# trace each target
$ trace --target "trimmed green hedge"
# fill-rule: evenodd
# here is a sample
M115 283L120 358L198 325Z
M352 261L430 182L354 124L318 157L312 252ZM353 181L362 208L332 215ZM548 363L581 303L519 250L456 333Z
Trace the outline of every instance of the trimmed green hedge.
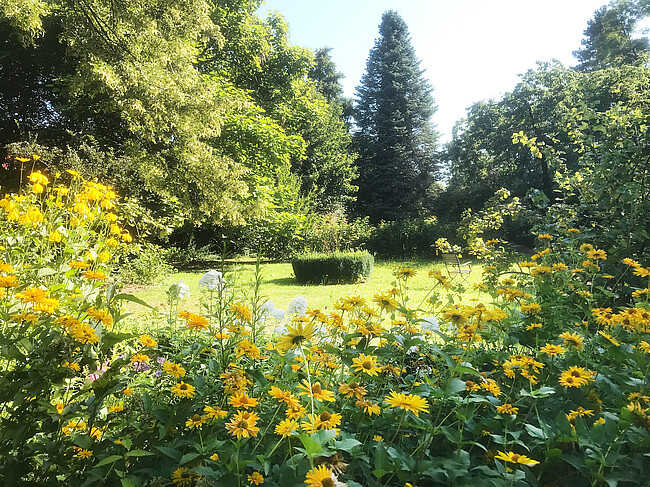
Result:
M302 284L310 283L325 284L345 284L368 280L370 276L374 262L374 257L367 252L358 251L345 253L339 252L326 254L310 253L297 256L292 259L292 266L297 281Z

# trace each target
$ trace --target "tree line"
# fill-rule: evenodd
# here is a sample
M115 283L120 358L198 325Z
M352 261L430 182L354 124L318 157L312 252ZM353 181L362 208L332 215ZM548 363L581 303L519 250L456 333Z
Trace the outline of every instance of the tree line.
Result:
M262 0L144 0L138 3L95 0L72 2L9 0L0 7L0 108L7 116L0 120L0 144L3 148L2 187L16 186L21 162L11 157L39 153L41 162L54 170L73 167L113 185L133 203L133 224L145 217L160 237L183 228L191 235L199 228L268 240L268 233L297 233L310 214L336 214L368 219L371 224L433 216L457 222L466 208L479 209L503 186L520 198L528 194L546 208L570 208L575 219L602 215L591 222L603 227L630 213L623 203L602 171L611 170L613 157L621 166L617 175L635 180L628 206L647 201L647 166L644 133L648 86L648 40L634 31L648 13L648 0L616 0L596 11L586 28L581 48L574 53L579 64L569 69L556 62L542 63L525 73L516 87L499 99L476 103L455 127L452 142L440 148L431 118L436 109L433 94L411 42L406 24L395 10L384 13L354 100L344 97L339 74L327 48L314 51L289 44L288 25L277 12L262 20L255 14ZM591 213L577 207L590 202L604 207ZM622 153L634 159L620 163Z

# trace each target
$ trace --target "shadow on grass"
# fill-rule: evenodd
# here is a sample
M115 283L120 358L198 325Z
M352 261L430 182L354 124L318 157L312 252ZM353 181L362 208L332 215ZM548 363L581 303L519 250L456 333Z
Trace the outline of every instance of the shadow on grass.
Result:
M302 286L304 285L299 283L292 277L287 277L285 278L280 278L264 280L265 285L266 284L273 284L283 286Z

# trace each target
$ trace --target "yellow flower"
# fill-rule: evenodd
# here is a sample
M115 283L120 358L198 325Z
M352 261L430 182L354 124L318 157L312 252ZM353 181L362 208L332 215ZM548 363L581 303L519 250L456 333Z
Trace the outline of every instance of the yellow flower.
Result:
M204 423L205 422L202 416L196 414L189 418L185 423L187 427L192 428L200 428Z
M395 273L396 277L406 279L413 277L417 274L417 271L410 267L404 267L406 268L401 268L395 271Z
M149 361L149 357L144 354L138 353L136 354L135 354L131 357L130 362L135 363L135 362L142 363L147 362Z
M588 250L587 253L588 258L592 260L605 260L607 259L607 255L605 251L601 249L595 249L591 250Z
M580 406L577 410L571 410L569 414L567 414L567 419L572 422L578 417L590 416L594 416L594 411L585 409L584 408Z
M236 408L242 408L246 409L254 407L258 404L258 400L254 398L249 398L246 394L239 393L229 398L229 403Z
M250 413L246 411L238 411L232 418L230 422L225 425L230 434L237 437L238 439L252 437L256 436L260 429L255 426L260 417L254 413Z
M620 342L619 342L612 336L602 331L597 332L612 344L616 346L620 346Z
M549 356L553 356L561 354L565 352L567 350L562 347L563 346L546 343L546 345L540 349L541 351Z
M148 347L156 347L157 345L157 341L152 338L148 335L143 335L139 337L139 340L143 346Z
M208 458L213 461L217 461L219 460L219 456L218 453L215 453L213 454Z
M209 322L205 317L198 315L194 313L186 313L184 316L186 320L186 327L191 330L197 331L202 330L207 330L209 326Z
M297 386L305 392L298 393L301 395L308 395L319 401L328 401L330 402L335 400L334 392L321 388L320 382L316 382L310 387L308 382L305 380L303 380L303 384Z
M576 333L566 331L558 336L563 339L565 345L570 345L575 347L580 350L584 349L583 348L583 344L584 338L580 335Z
M92 451L78 447L74 446L76 447L73 447L75 452L74 456L78 458L86 459L91 457L93 455Z
M316 467L312 468L306 475L305 484L309 487L335 487L337 482L336 483L336 478L333 474L332 470L329 469L323 465Z
M419 396L400 393L393 391L383 400L392 407L398 407L407 411L411 411L417 416L419 416L419 412L428 412L428 405L427 401Z
M381 370L377 363L377 357L370 355L366 355L361 352L359 358L354 358L352 368L355 369L355 372L362 372L366 373L371 376L377 376Z
M367 389L354 381L349 384L344 383L339 386L338 391L339 393L343 394L348 398L354 396L361 401L367 393Z
M342 415L338 413L331 413L327 411L323 411L320 415L316 415L308 414L308 420L302 422L302 429L310 433L314 433L320 430L337 430L337 426L339 426L342 418Z
M122 404L117 404L119 405L116 405L109 407L109 412L120 412L124 410L124 408Z
M164 362L162 366L163 370L168 374L178 378L185 376L186 370L180 365L173 362Z
M291 435L295 431L297 430L298 426L298 421L288 418L279 423L275 428L275 433L283 437L287 437Z
M305 323L301 321L297 321L295 326L289 326L287 333L281 336L277 341L277 345L280 350L285 352L291 349L301 346L303 342L311 339L315 332L315 327L314 323Z
M377 441L379 442L384 441L384 438L380 435L374 435L373 437L373 441Z
M208 419L221 419L226 417L227 413L219 408L220 407L205 406L204 408L205 418Z
M587 370L581 367L572 366L567 370L562 372L560 376L559 382L564 388L575 387L577 388L586 385L593 380L595 372Z
M106 274L100 271L97 271L87 270L84 272L84 276L86 279L93 280L99 280L106 279Z
M538 235L538 239L545 239L552 240L553 238L554 237L547 233L546 234L542 234Z
M189 468L185 467L178 467L172 474L172 481L177 485L182 487L194 485L201 477L200 475L194 472L189 472Z
M375 294L371 300L380 308L385 311L390 312L397 310L398 305L397 301L393 298L386 294Z
M61 242L62 238L62 235L57 231L53 231L51 232L50 233L48 239L51 242L56 243Z
M502 461L518 464L522 464L531 467L540 463L523 455L520 455L513 452L504 452L498 451L494 459L504 460Z
M262 484L264 481L264 477L258 472L253 472L252 474L248 475L248 481L253 484L258 485Z
M510 404L507 403L500 406L497 406L496 411L500 414L507 414L516 415L518 412L518 408L514 407Z
M357 400L355 404L358 408L359 407L363 408L365 412L371 416L374 414L379 416L381 409L379 405L368 400Z
M195 390L194 386L185 383L182 381L176 384L171 388L171 392L177 397L188 398L192 398L195 394Z

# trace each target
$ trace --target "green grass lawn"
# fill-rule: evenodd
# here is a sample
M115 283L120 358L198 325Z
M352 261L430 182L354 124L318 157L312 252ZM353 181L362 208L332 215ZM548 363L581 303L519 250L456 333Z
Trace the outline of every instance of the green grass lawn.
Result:
M369 280L362 283L342 285L300 285L295 282L291 263L269 263L260 265L263 282L261 290L263 295L274 303L275 307L283 309L297 296L304 296L307 300L308 306L314 308L331 309L334 302L342 295L357 294L369 300L377 293L396 286L394 270L404 267L411 267L417 271L417 275L408 280L409 307L416 308L425 299L436 281L428 276L428 270L437 269L446 274L445 269L441 262L420 260L399 262L376 262ZM124 289L163 312L166 308L166 290L170 284L182 281L190 287L190 296L182 301L182 308L195 312L199 310L199 300L201 293L198 289L198 281L208 269L198 271L175 273L159 285L143 287L132 286ZM245 293L250 291L255 265L250 263L229 266L224 276L229 284L233 282ZM478 298L478 294L471 285L480 281L482 276L482 266L475 265L465 285L467 289L462 299L470 305L470 300ZM130 305L127 310L139 314L147 310L137 305ZM462 282L461 278L456 278L455 282Z

